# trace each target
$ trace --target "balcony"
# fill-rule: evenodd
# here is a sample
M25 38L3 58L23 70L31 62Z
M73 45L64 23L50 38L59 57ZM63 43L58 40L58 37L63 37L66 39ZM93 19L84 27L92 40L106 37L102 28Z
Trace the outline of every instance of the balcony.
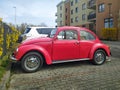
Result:
M88 17L88 21L95 21L96 19L96 13L92 13L94 14L89 14Z
M57 24L58 20L58 19L56 19L55 21Z
M94 9L95 11L96 7L96 0L92 0L88 1L88 4L87 5L88 9Z

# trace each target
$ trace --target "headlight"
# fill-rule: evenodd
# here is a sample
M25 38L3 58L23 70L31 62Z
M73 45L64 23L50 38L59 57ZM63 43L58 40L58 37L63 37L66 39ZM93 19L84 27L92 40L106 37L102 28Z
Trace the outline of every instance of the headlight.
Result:
M20 50L17 48L16 51L17 52Z

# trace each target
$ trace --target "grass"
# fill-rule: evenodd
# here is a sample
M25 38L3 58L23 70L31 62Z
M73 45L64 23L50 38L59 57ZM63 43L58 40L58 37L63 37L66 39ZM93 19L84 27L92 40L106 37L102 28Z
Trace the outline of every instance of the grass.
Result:
M8 57L9 59L8 55L6 55L0 59L0 82L2 78L6 71L8 66L9 66L9 61Z
M1 79L3 76L6 70L5 68L0 66L0 82L1 80Z

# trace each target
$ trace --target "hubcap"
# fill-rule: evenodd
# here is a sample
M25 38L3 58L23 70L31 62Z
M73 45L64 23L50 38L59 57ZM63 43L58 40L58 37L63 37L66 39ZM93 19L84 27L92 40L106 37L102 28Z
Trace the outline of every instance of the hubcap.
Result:
M105 59L104 56L104 54L102 52L98 52L95 57L96 62L99 64L103 63Z
M39 66L39 62L40 64L39 59L39 58L35 56L30 56L26 58L25 63L25 67L29 70L34 70L38 68Z

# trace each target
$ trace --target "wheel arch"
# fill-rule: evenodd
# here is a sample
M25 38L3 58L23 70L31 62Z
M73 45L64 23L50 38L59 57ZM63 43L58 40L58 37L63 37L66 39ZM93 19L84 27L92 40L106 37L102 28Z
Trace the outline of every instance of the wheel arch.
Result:
M92 60L96 51L99 50L103 50L105 53L107 57L108 55L107 51L103 48L99 47L100 48L97 48L93 50L92 49L89 55L90 59Z
M51 64L52 62L51 56L49 54L44 48L35 46L28 46L20 48L19 53L17 57L20 59L18 60L22 60L22 59L27 53L32 52L36 52L42 55L43 58L46 64Z

